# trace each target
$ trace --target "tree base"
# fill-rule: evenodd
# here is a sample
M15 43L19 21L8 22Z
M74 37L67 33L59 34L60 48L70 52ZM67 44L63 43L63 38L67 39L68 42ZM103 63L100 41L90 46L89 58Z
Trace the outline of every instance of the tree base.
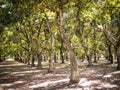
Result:
M99 63L96 61L94 61L94 63Z
M74 80L71 80L68 82L73 83L79 83L80 79L79 77L78 79Z
M42 67L37 67L37 69L42 69Z
M88 64L87 67L88 68L92 67L94 65L92 64Z
M70 76L70 81L68 82L73 83L79 83L80 79L80 78L77 74L77 76L72 77L74 76Z
M35 65L33 64L30 66L35 67Z
M55 71L52 69L48 69L48 73L53 73Z

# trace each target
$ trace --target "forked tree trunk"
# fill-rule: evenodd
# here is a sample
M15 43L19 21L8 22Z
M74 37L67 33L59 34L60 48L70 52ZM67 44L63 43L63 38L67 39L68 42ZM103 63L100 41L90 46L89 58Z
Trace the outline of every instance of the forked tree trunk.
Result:
M79 81L79 77L77 69L78 67L77 62L75 58L75 53L73 47L70 42L67 38L65 34L65 32L63 28L63 1L61 0L58 1L59 5L59 30L62 38L66 46L68 51L69 51L70 55L71 71L70 80L70 82L78 83Z

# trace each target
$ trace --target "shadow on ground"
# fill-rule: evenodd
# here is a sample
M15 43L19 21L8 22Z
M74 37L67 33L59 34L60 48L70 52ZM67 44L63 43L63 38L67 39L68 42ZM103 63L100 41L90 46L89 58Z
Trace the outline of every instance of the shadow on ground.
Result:
M8 89L17 90L77 90L107 90L120 90L120 71L116 71L115 69L115 65L105 64L96 64L92 67L88 68L84 65L79 66L80 78L80 83L76 84L69 83L69 74L70 70L68 65L64 66L62 65L57 67L54 73L45 73L47 72L47 68L40 70L35 67L31 67L15 61L8 61L0 63L0 90L10 90ZM62 68L59 67L63 66Z

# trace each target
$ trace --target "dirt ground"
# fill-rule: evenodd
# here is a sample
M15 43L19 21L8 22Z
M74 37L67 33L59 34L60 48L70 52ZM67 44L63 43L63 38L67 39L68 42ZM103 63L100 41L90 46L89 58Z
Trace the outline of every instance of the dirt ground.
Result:
M107 64L109 63L102 64L98 63L94 63L92 67L86 68L86 65L80 63L79 67L78 69L80 78L80 82L76 84L70 83L69 84L70 69L70 65L66 63L67 64L60 64L56 65L55 72L53 73L47 73L47 68L42 68L44 69L40 70L35 67L28 66L21 63L19 63L15 61L8 61L0 63L0 90L120 90L120 71L117 71L116 68L116 64Z

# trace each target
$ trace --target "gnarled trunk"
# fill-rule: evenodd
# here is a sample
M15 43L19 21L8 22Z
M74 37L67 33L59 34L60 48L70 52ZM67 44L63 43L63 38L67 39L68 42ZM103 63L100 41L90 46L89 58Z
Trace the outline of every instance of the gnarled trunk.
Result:
M77 72L78 67L77 62L75 58L75 54L74 51L70 50L70 59L71 65L71 69L70 82L77 83L78 83L80 79L79 77L78 70Z
M70 55L71 71L70 80L70 82L78 83L79 81L79 77L77 69L78 67L77 62L75 58L75 53L72 45L68 39L67 38L65 34L65 32L63 26L63 1L61 0L58 1L59 5L59 10L60 8L59 13L59 28L60 34L66 46L68 51L69 51Z

